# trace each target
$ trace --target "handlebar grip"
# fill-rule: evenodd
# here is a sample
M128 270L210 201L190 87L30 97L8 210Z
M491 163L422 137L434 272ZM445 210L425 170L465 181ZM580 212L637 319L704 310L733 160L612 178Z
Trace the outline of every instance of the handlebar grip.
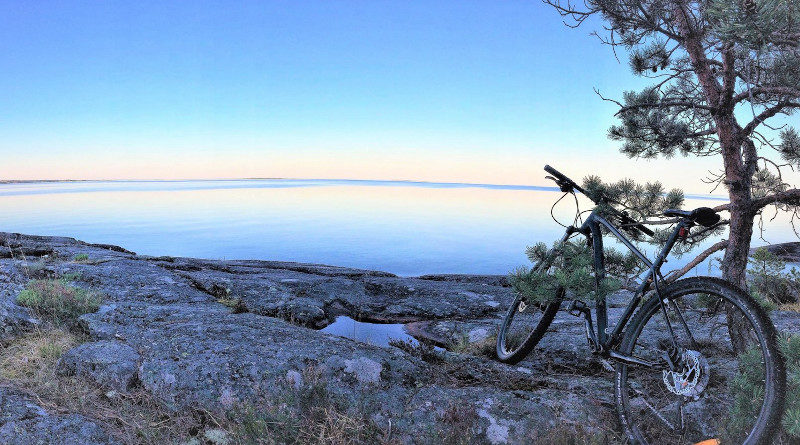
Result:
M561 173L549 165L544 165L544 170L552 175L558 179L572 182L571 180Z
M545 165L544 170L554 176L557 180L565 182L576 190L585 195L586 193L579 185L572 180L549 165Z

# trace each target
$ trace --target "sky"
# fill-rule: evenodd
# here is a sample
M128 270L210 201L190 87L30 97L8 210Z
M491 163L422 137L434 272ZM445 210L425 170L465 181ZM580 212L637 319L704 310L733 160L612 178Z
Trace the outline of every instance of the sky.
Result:
M313 1L164 1L25 2L0 0L0 179L170 179L266 177L378 179L544 185L542 166L547 163L576 178L595 173L608 180L630 177L683 187L694 194L710 191L700 180L708 168L718 168L720 159L678 158L666 161L627 160L606 136L617 106L599 99L594 88L613 98L645 84L630 73L625 57L618 63L611 50L589 35L598 22L576 29L566 28L555 11L538 1L339 0Z

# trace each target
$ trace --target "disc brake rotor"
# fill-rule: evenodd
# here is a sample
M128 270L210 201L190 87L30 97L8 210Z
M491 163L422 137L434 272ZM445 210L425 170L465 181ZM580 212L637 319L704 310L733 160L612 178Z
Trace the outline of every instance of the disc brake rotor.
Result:
M709 380L709 365L707 361L700 352L692 350L687 350L681 355L680 366L676 371L663 370L663 381L669 391L679 396L694 397L698 396L703 392L707 385Z

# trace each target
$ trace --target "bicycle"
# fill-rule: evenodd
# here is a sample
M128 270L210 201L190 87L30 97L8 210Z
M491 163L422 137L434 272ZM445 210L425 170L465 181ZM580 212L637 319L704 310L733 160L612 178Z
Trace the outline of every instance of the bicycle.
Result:
M580 227L570 225L561 239L531 270L537 273L550 273L562 245L574 236L584 235L593 255L593 272L596 289L605 275L603 240L604 231L614 236L647 267L631 299L614 325L609 326L606 296L597 297L594 306L596 329L590 306L582 300L572 299L566 311L585 320L586 337L593 355L615 365L615 399L620 425L632 443L735 443L756 444L771 441L780 423L786 382L784 362L778 347L776 329L762 307L745 291L719 278L699 276L666 282L660 269L675 244L686 239L693 226L714 227L721 219L713 209L702 207L692 211L668 210L662 214L678 223L654 261L650 261L622 232L636 239L644 235L653 236L654 232L613 206L615 202L602 194L591 196L571 179L548 165L544 168L565 195L578 192L590 198L596 205ZM559 286L545 303L517 293L503 321L497 337L496 354L501 362L517 363L530 353L545 334L564 301L569 300L568 289ZM752 385L751 391L741 395L746 382Z

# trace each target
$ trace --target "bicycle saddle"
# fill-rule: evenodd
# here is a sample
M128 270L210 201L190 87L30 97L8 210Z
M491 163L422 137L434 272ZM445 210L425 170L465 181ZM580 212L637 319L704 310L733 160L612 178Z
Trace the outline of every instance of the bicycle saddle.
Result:
M712 226L720 221L721 217L715 210L707 207L701 207L691 211L676 209L669 209L663 212L663 215L669 217L675 217L688 219L696 223L706 227Z

